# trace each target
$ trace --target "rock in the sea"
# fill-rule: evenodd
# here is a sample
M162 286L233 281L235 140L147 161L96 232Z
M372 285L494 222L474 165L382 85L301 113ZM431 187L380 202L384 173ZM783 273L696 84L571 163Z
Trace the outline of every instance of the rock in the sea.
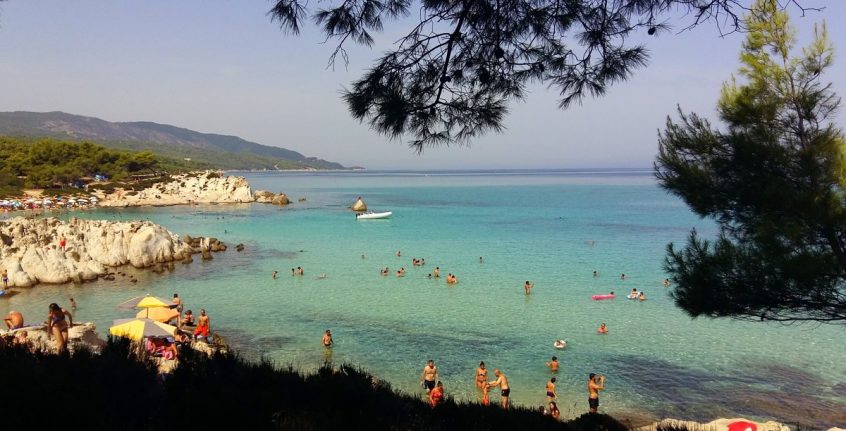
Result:
M203 250L201 254L203 260L212 260L213 258L213 257L210 251L206 250Z
M282 193L275 195L271 202L271 204L275 205L279 205L281 206L290 204L290 200L288 198L286 194Z
M362 197L358 197L356 201L351 207L352 210L358 212L367 210L367 206L363 200Z
M243 243L240 243L236 245L236 251L241 252L243 251L245 247Z
M254 193L255 198L255 202L260 203L271 203L275 195L275 194L269 191L259 190Z
M42 283L59 283L93 280L107 273L107 268L130 264L135 267L142 268L166 262L185 259L191 254L191 247L183 242L174 234L161 226L148 222L125 222L73 219L65 223L55 218L39 219L27 219L23 217L17 217L0 223L0 232L13 238L10 246L0 245L0 268L8 270L9 285L21 287ZM67 237L68 248L73 248L72 252L65 253L58 247L44 245L56 243L61 236Z

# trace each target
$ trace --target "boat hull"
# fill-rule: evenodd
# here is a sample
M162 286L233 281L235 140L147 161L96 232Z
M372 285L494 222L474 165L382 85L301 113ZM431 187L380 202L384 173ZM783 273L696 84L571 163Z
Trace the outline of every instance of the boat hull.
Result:
M371 213L364 213L356 214L356 220L379 219L383 219L391 217L392 212L388 211L389 212Z

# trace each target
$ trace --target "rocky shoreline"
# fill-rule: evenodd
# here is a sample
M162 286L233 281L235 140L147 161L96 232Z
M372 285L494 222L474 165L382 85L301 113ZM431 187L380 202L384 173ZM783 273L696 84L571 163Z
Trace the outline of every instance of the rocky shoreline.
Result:
M174 262L180 261L190 263L193 254L201 253L204 259L210 259L213 252L226 250L227 246L214 238L182 238L159 225L146 221L121 222L98 220L73 219L64 222L56 218L34 218L16 217L9 220L0 221L0 267L7 272L8 287L27 287L42 283L53 284L71 282L77 283L115 276L109 269L129 264L136 268L171 269Z

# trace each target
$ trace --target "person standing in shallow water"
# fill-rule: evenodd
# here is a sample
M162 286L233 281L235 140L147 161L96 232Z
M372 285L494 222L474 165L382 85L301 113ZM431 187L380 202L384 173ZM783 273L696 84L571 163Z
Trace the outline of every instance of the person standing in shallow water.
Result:
M559 362L557 356L552 356L551 361L547 362L546 364L550 369L551 372L556 373L558 372L559 366Z
M524 285L525 294L528 295L531 293L531 290L534 286L534 284L529 282L528 280L527 280Z
M498 369L494 369L494 373L496 380L488 383L488 387L494 387L499 386L501 390L501 407L506 410L509 406L510 387L506 375Z
M438 375L438 370L434 363L434 362L431 358L424 367L421 376L421 383L425 388L428 395L435 387Z
M331 332L328 328L322 338L322 343L324 347L332 347L334 343L333 340Z
M605 375L597 375L593 373L590 373L587 388L588 386L589 398L589 413L597 413L599 404L599 391L605 389Z
M443 385L441 381L438 381L435 387L429 394L429 400L431 407L435 407L441 403L445 397Z

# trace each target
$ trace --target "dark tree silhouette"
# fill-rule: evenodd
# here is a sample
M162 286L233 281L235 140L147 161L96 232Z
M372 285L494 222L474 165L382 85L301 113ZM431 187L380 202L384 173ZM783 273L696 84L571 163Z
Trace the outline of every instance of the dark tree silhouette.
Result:
M656 172L662 186L683 199L697 214L717 221L720 236L713 242L700 239L694 230L685 248L678 250L670 243L665 267L677 283L673 293L676 303L692 316L728 316L746 319L846 323L846 138L831 121L841 101L822 80L821 75L834 58L824 25L816 30L814 41L796 57L790 57L795 44L794 30L788 25L787 13L778 10L777 0L758 0L746 21L749 31L741 54L740 85L733 79L723 87L718 110L726 130L715 130L708 121L696 115L682 115L680 124L669 120L661 136Z
M461 144L488 131L501 132L509 101L524 99L527 84L546 84L560 93L560 108L565 108L587 96L602 96L612 84L628 79L636 69L645 65L648 57L645 47L630 41L637 32L653 35L670 27L666 20L682 15L682 28L690 28L707 21L715 22L722 33L742 30L743 25L737 14L745 10L742 0L421 0L341 0L318 2L316 10L309 9L309 0L276 0L268 14L287 32L298 34L305 20L310 18L321 27L327 38L338 43L328 62L333 66L339 55L346 63L345 44L350 41L369 46L386 21L395 20L411 15L418 16L409 32L395 43L395 48L378 58L373 66L342 95L353 117L368 124L376 131L392 138L412 135L410 146L419 153L427 146ZM803 12L807 9L793 1L787 1Z

